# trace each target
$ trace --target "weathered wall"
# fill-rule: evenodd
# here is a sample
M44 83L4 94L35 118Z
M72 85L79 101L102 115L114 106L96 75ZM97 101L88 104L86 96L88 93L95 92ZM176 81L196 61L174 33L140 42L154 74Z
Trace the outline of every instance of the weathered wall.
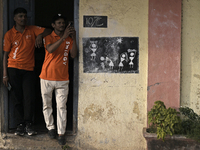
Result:
M182 22L182 68L181 97L181 105L184 106L188 106L195 110L199 115L200 113L200 61L200 41L199 43L200 35L200 21L199 17L200 11L200 1L198 0L183 0L183 6L182 13L183 11Z
M120 149L141 150L146 148L146 142L142 135L142 128L146 126L147 94L147 75L148 41L148 0L127 0L122 2L121 0L103 0L99 1L93 0L80 0L79 9L79 63L80 61L79 70L79 92L78 115L78 133L76 141L79 146L83 148L94 149ZM82 38L86 37L139 37L139 74L129 73L83 73L83 44ZM97 15L108 16L108 28L83 28L83 15Z

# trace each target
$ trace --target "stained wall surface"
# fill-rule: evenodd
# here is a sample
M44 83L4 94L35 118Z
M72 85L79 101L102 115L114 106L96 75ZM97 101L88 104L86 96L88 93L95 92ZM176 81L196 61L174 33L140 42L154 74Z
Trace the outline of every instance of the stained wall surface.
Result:
M200 22L199 18L200 8L200 1L198 0L183 0L182 19L182 67L181 94L181 105L191 107L196 113L200 114L200 41L199 43L200 35Z
M78 133L76 141L79 146L83 148L94 149L134 149L141 150L146 148L146 142L142 134L142 128L146 127L147 113L147 79L148 45L148 0L127 0L122 2L121 0L103 0L99 1L93 0L80 0L79 9L79 91L78 114ZM139 42L139 63L139 73L127 72L98 72L99 68L93 68L93 72L84 72L84 56L90 58L89 52L90 48L86 49L84 47L84 38L93 38L93 40L100 38L101 37L107 37L111 38L118 37L123 39L123 37L137 37ZM83 27L83 16L107 16L108 20L108 28L87 28ZM111 41L110 52L115 48L115 43ZM97 55L95 59L103 57L98 56L98 48L95 52ZM87 51L89 55L83 56ZM120 55L118 54L119 61L124 59L120 59ZM88 60L92 63L97 63L94 61ZM96 47L94 44L92 48Z

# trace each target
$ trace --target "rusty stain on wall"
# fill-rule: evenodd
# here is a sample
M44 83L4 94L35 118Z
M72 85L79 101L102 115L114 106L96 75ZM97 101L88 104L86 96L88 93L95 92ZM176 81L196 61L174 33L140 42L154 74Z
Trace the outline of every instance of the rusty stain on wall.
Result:
M134 113L136 113L138 115L137 118L138 119L139 119L140 113L139 107L137 102L134 102L133 114Z
M102 113L103 115L104 110L101 106L93 104L90 105L84 110L83 121L85 123L87 122L89 118L94 121L98 120L103 121L104 121L104 119Z
M200 80L200 75L198 74L196 74L192 75Z
M114 116L116 114L117 114L118 111L120 111L120 109L117 109L109 100L106 104L107 109L108 107L107 117L110 118Z
M200 88L197 88L197 95L199 99L200 97ZM199 85L198 84L198 86L199 86Z
M199 107L199 102L197 100L196 104L196 108L198 111Z
M134 121L133 121L135 119L131 119L133 120L131 121L125 124L125 125L128 130L130 130L134 131L135 130Z
M94 121L97 120L104 122L110 118L111 118L119 112L120 112L120 109L116 108L110 101L106 102L106 108L107 108L105 111L103 107L98 105L92 104L90 105L84 110L83 121L85 123L90 119Z

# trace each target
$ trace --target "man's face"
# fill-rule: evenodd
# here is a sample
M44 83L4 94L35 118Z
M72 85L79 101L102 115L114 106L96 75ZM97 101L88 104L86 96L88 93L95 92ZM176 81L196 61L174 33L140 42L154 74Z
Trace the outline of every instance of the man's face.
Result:
M54 29L55 30L60 31L61 32L65 30L65 20L61 18L57 20L56 19L55 23L52 24L52 26Z
M14 16L14 20L16 23L16 25L25 26L27 21L27 14L23 13L19 13Z

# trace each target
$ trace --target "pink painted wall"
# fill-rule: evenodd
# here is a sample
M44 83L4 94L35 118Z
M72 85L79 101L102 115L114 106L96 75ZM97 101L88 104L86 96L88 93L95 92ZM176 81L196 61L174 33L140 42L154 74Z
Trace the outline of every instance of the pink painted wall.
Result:
M155 101L160 100L164 102L167 107L179 108L180 104L180 72L181 50L181 0L149 0L149 16L148 45L148 79L147 106L147 110L150 110L154 104Z

